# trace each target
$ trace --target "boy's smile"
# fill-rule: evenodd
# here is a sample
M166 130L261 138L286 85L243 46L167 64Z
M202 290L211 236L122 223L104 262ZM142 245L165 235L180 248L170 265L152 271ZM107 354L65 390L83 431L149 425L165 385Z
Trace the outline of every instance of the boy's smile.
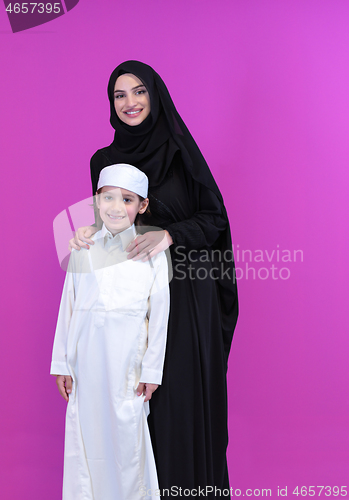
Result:
M122 188L110 186L104 186L96 198L97 206L99 208L100 216L108 230L114 235L123 231L128 228L133 224L138 213L144 213L148 204L148 200L147 198L142 202L137 194Z
M108 217L113 220L121 220L125 218L125 216L114 216L110 214L108 214Z

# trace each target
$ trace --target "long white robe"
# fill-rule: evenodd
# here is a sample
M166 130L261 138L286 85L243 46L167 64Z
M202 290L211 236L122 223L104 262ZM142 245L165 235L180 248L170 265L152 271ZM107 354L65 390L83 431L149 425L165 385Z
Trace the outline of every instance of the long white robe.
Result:
M158 483L153 453L147 424L148 406L143 396L138 397L135 392L139 382L161 384L166 339L169 304L168 269L166 256L163 251L147 262L127 260L125 248L136 235L134 226L113 237L104 226L94 237L95 243L90 249L72 253L62 295L52 357L51 374L71 375L73 379L73 390L67 407L64 464L63 500L118 500L159 499ZM144 496L147 490L152 494Z

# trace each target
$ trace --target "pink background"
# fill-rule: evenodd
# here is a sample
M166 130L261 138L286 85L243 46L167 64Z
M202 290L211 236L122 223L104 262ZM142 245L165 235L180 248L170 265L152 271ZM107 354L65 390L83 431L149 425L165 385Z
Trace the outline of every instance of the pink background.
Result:
M240 314L229 363L229 469L232 488L270 488L277 497L277 486L288 487L289 497L296 485L347 485L349 468L348 403L348 225L349 97L349 4L347 0L271 0L159 1L82 0L73 10L50 23L13 35L4 8L0 8L2 218L1 377L1 498L15 500L58 500L61 496L65 402L59 395L49 371L52 344L64 274L58 263L51 226L55 217L67 207L91 195L89 159L96 149L111 143L113 132L110 125L106 87L110 73L119 62L133 58L151 64L163 77L179 111L202 150L223 193L230 219L235 249L274 253L272 262L249 262L255 269L275 267L288 267L290 279L254 279L252 274L239 280ZM303 250L304 261L277 263L276 250ZM246 268L240 257L237 267Z

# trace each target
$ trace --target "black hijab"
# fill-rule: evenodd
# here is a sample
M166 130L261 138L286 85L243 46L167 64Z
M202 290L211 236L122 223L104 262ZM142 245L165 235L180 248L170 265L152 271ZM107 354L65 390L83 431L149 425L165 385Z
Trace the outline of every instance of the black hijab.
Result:
M116 155L112 157L121 163L128 163L136 166L145 172L148 176L151 187L158 185L162 181L170 166L175 153L180 150L183 163L194 179L207 187L215 193L223 203L222 197L205 160L195 142L176 109L165 84L159 75L149 66L138 61L128 61L119 65L112 73L108 85L108 96L110 103L110 122L115 131L113 144ZM117 116L114 105L114 89L117 78L124 73L131 73L140 79L147 89L150 97L151 112L141 124L136 126L130 126L121 121Z
M149 65L136 61L128 61L119 65L111 75L108 86L108 95L110 103L110 122L115 131L114 140L112 144L114 163L128 163L137 167L146 173L149 179L149 186L154 187L162 182L171 164L175 153L180 151L182 162L193 178L216 194L221 203L222 215L227 222L226 230L221 233L213 248L220 250L220 255L225 255L225 250L232 251L232 243L228 218L222 196L205 160L189 131L178 113L166 87L162 79ZM117 78L126 72L137 76L147 88L150 98L151 112L141 124L136 126L130 126L121 121L117 116L114 105L114 89ZM224 260L215 263L220 270L215 282L219 285L222 322L226 359L229 353L230 345L238 314L237 287L236 288L234 262Z

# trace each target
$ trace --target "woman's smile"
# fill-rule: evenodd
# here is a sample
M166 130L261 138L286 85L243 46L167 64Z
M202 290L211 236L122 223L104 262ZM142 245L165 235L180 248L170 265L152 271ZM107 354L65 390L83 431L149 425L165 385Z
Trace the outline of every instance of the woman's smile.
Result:
M129 115L134 115L139 113L143 110L141 109L138 110L128 111L123 112Z
M132 119L134 118L138 118L140 114L143 110L143 108L141 108L139 109L126 111L122 112Z

